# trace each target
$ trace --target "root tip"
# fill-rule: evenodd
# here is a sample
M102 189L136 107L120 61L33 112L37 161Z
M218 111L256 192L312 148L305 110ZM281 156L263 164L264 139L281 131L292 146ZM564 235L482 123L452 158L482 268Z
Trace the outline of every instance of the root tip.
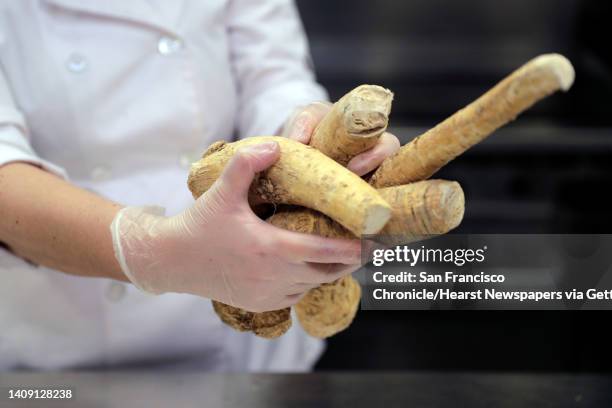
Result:
M559 83L560 88L564 91L568 91L573 84L575 77L575 71L570 61L564 55L552 53L553 54L546 54L536 58L536 63L549 66L557 78Z

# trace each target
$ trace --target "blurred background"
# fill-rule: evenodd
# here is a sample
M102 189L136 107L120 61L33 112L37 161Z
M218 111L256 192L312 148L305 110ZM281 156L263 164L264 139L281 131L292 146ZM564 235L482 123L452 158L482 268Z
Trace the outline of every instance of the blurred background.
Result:
M578 78L569 94L557 94L531 109L511 124L449 165L435 177L459 180L466 194L467 208L460 232L498 233L612 233L612 206L609 202L612 170L612 47L609 43L609 20L612 13L612 2L597 0L516 0L509 2L482 0L407 0L347 1L297 0L310 41L313 60L319 81L327 88L333 101L360 83L372 83L388 87L396 94L391 119L392 132L405 142L425 131L480 95L515 68L541 53L560 52L573 62ZM612 371L612 336L608 335L612 314L605 312L399 312L361 311L350 329L328 341L328 350L318 365L318 370L375 369L566 371Z

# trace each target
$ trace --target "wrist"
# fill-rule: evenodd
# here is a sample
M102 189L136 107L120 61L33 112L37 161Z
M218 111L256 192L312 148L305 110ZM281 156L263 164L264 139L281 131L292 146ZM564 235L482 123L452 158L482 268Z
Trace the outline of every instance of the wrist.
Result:
M142 291L153 294L160 294L165 292L156 278L156 270L164 268L163 255L160 241L164 238L159 227L167 218L163 216L164 210L160 207L124 207L117 213L110 226L114 252L115 257L125 278Z

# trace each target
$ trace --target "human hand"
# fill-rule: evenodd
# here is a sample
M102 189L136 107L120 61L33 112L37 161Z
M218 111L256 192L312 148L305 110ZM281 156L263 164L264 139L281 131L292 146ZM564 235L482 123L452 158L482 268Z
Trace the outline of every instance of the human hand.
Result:
M319 123L331 108L331 104L327 102L315 102L304 107L296 109L284 126L282 136L298 141L305 144L309 143L312 134ZM397 152L400 146L398 138L389 132L384 132L381 136L377 144L372 148L352 158L347 165L348 169L361 176L362 176L376 169L387 157L391 156Z
M287 231L273 226L258 218L251 209L247 200L249 188L256 173L265 170L278 159L280 152L277 143L263 143L242 149L231 159L221 176L209 190L197 199L194 205L180 214L172 217L165 217L142 207L128 207L121 210L111 225L116 256L125 274L135 285L148 292L155 293L175 292L195 294L255 312L279 309L293 305L310 289L335 280L356 270L360 262L360 243L355 240L330 239Z

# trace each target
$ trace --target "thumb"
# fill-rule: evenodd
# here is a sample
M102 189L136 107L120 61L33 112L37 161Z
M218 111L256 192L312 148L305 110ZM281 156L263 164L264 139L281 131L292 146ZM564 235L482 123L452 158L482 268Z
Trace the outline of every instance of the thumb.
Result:
M280 155L280 149L278 143L274 142L265 142L238 149L226 166L216 183L215 187L218 193L229 203L234 203L246 200L250 186L254 178L257 173L266 169L276 162Z

